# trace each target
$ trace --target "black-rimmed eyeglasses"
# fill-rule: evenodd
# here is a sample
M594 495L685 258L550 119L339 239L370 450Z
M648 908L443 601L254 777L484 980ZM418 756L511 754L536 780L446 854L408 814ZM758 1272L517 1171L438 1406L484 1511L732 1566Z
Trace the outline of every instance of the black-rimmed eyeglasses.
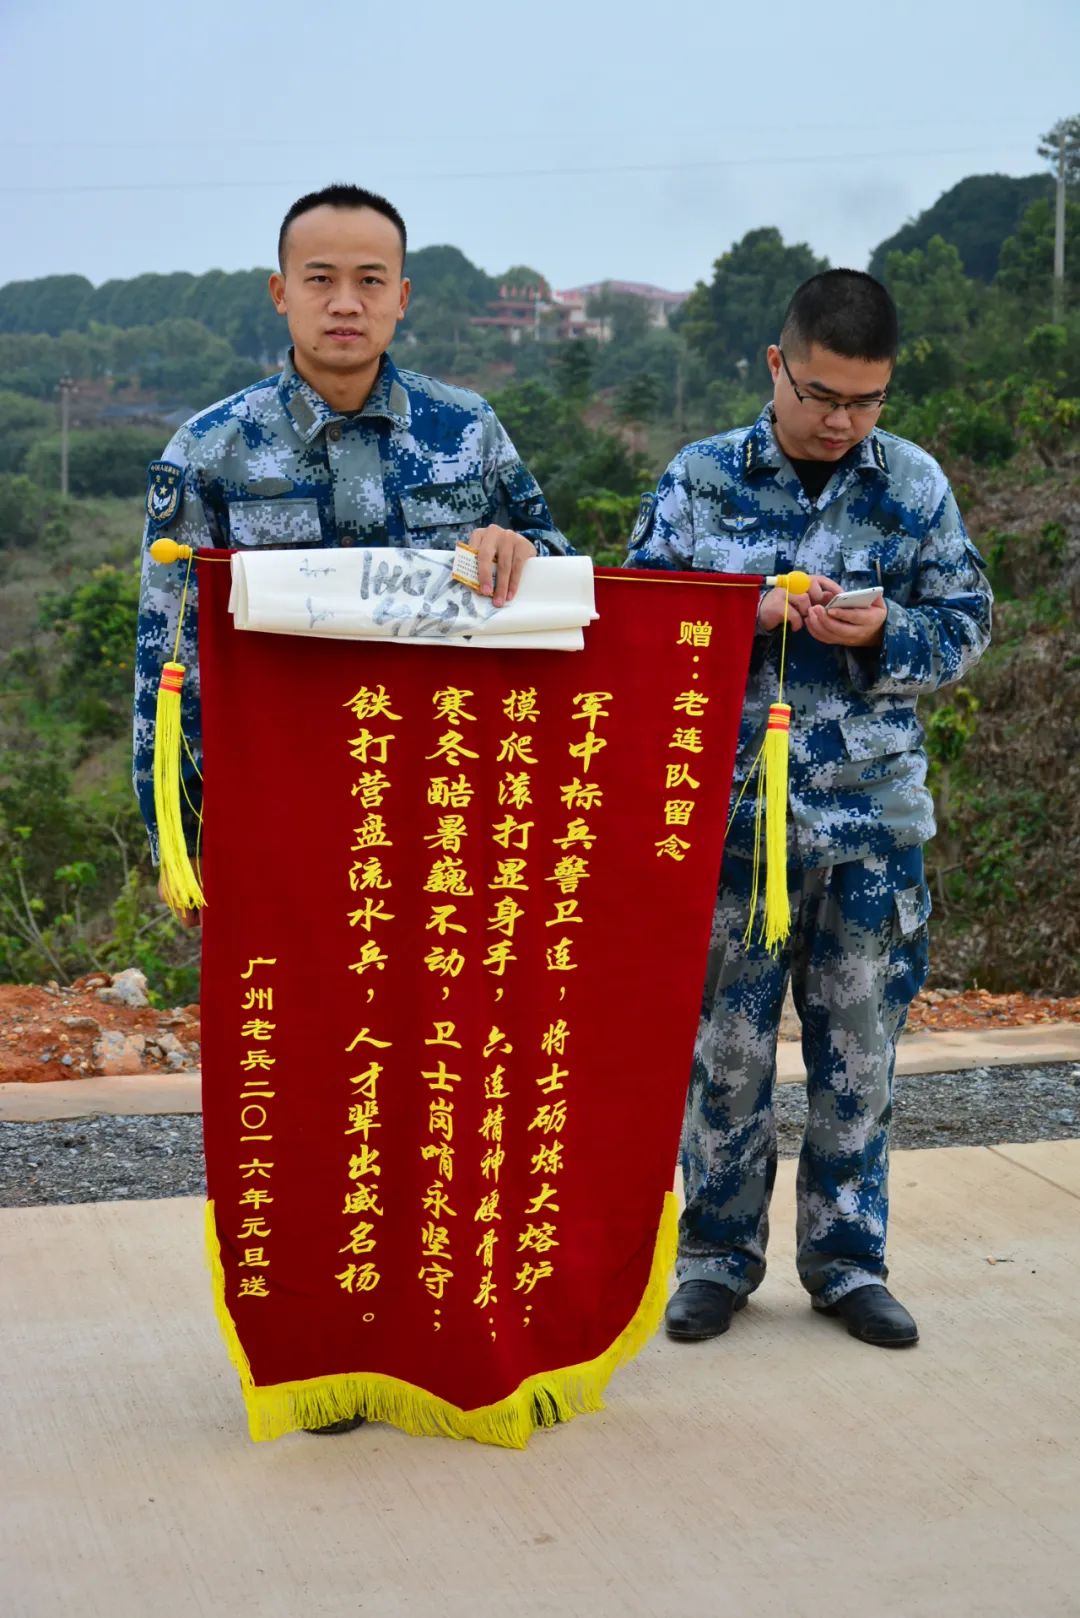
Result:
M847 400L802 390L793 377L782 349L778 348L784 372L795 396L800 404L814 409L824 417L838 410L851 414L866 415L880 411L887 399L887 389L873 396Z

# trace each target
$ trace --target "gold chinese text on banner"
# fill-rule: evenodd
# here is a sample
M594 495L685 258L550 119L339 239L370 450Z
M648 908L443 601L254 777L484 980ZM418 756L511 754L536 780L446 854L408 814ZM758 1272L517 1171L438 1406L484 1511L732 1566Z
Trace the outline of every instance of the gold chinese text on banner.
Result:
M579 654L385 646L237 632L227 615L228 569L200 569L200 663L205 751L203 1053L210 1248L220 1320L241 1378L252 1435L261 1439L360 1412L405 1428L520 1446L534 1428L599 1406L607 1377L656 1328L675 1239L670 1197L758 588L702 588L720 580L598 573L598 619Z

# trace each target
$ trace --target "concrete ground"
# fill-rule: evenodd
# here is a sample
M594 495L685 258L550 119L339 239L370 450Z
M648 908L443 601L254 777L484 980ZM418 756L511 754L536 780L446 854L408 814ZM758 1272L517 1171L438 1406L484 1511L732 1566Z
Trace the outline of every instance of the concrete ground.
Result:
M923 1343L893 1353L854 1343L837 1323L813 1317L792 1275L792 1163L782 1163L775 1202L773 1265L765 1286L725 1339L690 1347L658 1338L611 1383L608 1411L537 1436L525 1453L407 1437L378 1426L333 1440L298 1435L260 1447L248 1441L238 1391L215 1327L201 1255L201 1205L193 1199L0 1211L0 1304L3 1392L0 1408L0 1609L6 1618L471 1618L754 1618L1062 1618L1080 1613L1080 1296L1076 1281L1080 1141L894 1154L891 1253L896 1289L921 1320Z

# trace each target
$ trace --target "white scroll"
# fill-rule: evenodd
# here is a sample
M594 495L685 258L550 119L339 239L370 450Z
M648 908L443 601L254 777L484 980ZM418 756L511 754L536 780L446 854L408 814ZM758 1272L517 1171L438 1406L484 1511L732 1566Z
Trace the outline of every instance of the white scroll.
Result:
M340 549L254 550L233 555L230 606L236 628L282 634L510 649L584 649L583 627L596 618L592 561L588 556L532 558L525 563L515 600L501 608L453 577L454 551L348 548Z

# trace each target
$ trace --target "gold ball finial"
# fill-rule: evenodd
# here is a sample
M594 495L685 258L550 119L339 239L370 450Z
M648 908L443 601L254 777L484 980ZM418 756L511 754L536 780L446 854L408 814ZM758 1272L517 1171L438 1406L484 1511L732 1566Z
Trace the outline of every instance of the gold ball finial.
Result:
M811 584L811 578L805 571L796 570L777 577L777 583L780 587L784 587L792 594L804 594L809 591Z
M191 547L167 538L159 538L149 546L150 554L154 561L164 564L170 564L180 560L190 559L193 554Z

